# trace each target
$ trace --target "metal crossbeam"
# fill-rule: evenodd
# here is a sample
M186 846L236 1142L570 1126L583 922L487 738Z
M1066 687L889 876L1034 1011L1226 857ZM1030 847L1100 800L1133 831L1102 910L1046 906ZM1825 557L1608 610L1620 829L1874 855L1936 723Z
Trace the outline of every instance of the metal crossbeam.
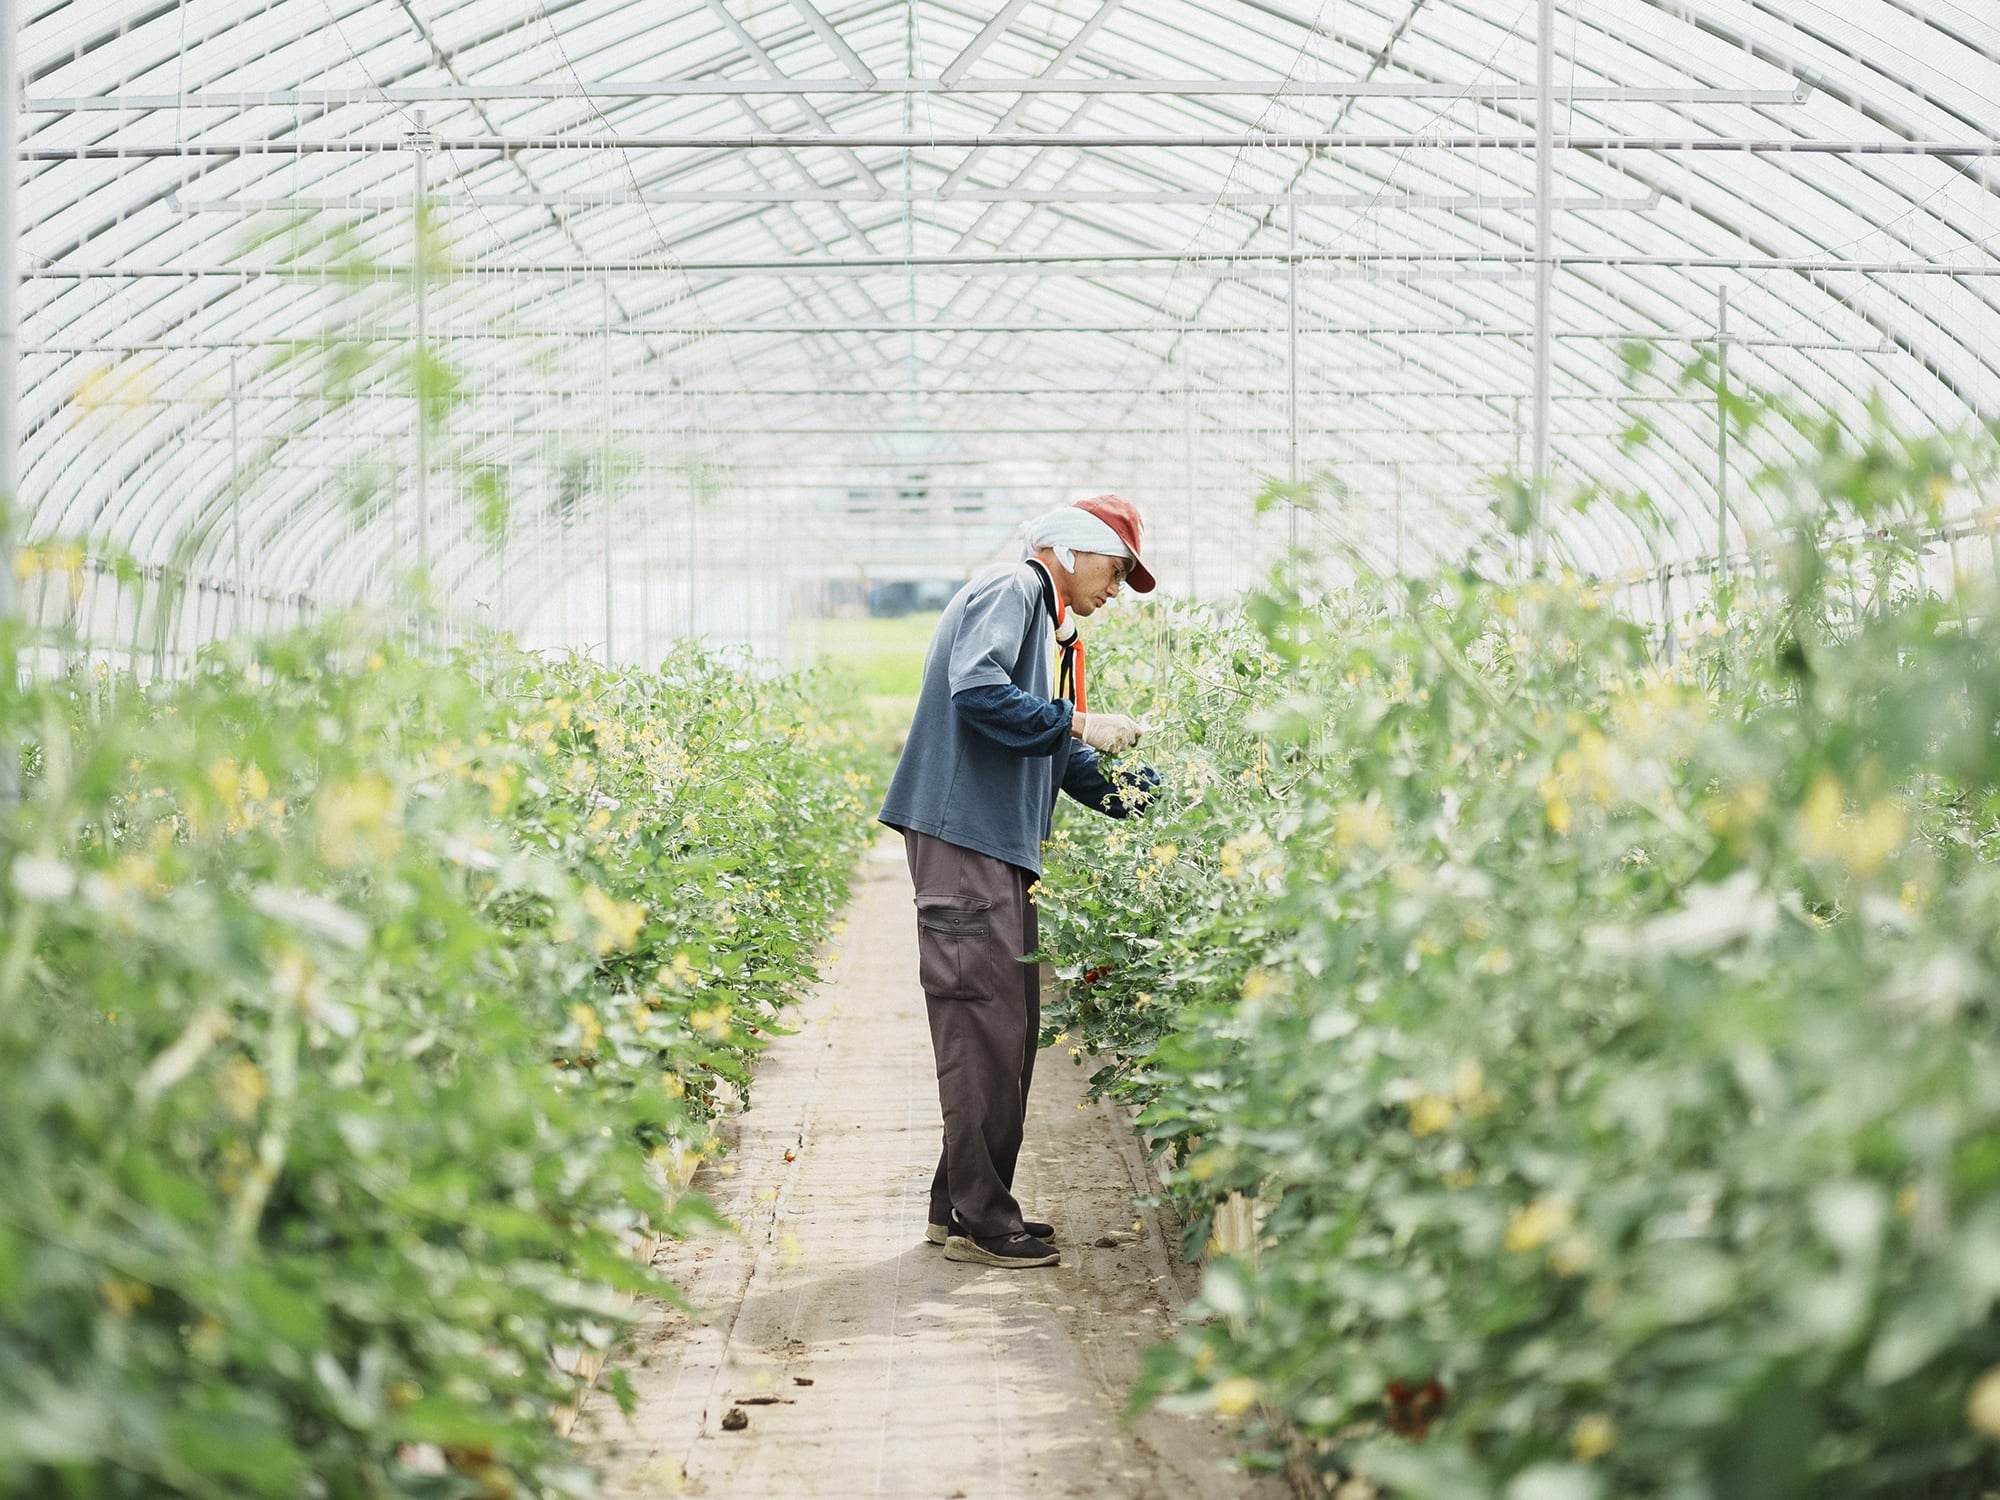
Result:
M767 132L613 136L574 134L436 136L434 150L445 153L811 149L920 151L1069 148L1083 150L1240 150L1257 148L1300 151L1535 150L1534 135L1456 132L1338 133L1256 131L1231 133L1105 133L1074 131L991 134L826 133ZM1552 150L1597 153L1709 153L2000 158L2000 140L1876 139L1821 139L1801 137L1558 135L1550 142ZM195 140L117 145L25 146L20 159L39 162L377 154L407 150L404 139L277 139L254 141Z
M1536 257L1526 252L1457 252L1304 250L1293 252L1272 250L1209 254L1160 251L1079 253L977 253L760 259L694 259L666 261L491 263L459 267L453 279L467 281L497 277L563 277L693 275L901 275L919 269L967 273L1113 275L1158 269L1190 275L1208 267L1281 273L1293 264L1324 269L1339 266L1446 270L1459 267L1502 267L1531 272ZM2000 260L1957 266L1928 261L1847 261L1821 258L1588 254L1552 256L1554 267L1701 269L1871 275L2000 276ZM409 267L385 264L362 271L342 266L187 264L70 266L59 262L27 267L22 274L30 279L223 278L350 282L407 277Z
M1043 190L996 188L960 188L949 195L955 201L1063 205L1189 205L1229 207L1272 207L1294 202L1301 208L1376 209L1431 209L1452 212L1523 211L1533 207L1534 199L1526 195L1224 192L1193 190ZM742 189L711 191L431 194L431 209L529 207L594 208L694 205L911 202L929 204L944 195L928 191L876 193L849 189ZM396 194L364 194L346 198L305 196L175 200L179 212L408 212L414 200ZM1648 212L1659 206L1661 193L1633 197L1577 196L1557 198L1556 206L1564 212Z
M1413 80L1316 80L1189 78L1035 77L967 79L949 84L942 78L812 78L722 77L644 82L547 83L238 90L201 89L182 93L125 93L33 96L23 106L29 114L128 113L185 109L329 109L371 104L402 105L509 102L596 102L679 97L832 95L1021 94L1372 99L1432 101L1519 102L1534 99L1534 86L1490 82L1442 83ZM1585 86L1564 91L1567 102L1782 107L1804 103L1812 90Z
M1107 394L1107 386L1101 384L1064 386L924 386L914 392L917 402L1002 397L1057 400L1071 406L1079 400ZM1461 399L1510 402L1521 398L1519 389L1479 390L1384 386L1300 386L1299 395L1328 398ZM702 391L707 399L838 398L907 402L913 394L905 384L874 387L778 386ZM358 400L408 400L394 391L329 393L311 390L243 392L238 399L245 405L299 406L322 401L348 407ZM1713 396L1638 395L1613 389L1551 394L1552 402L1605 403L1636 407L1691 405L1713 407ZM1287 383L1268 385L1198 385L1199 396L1282 396L1292 389ZM618 387L621 398L681 398L690 394L685 386L636 384L626 381ZM488 398L537 397L555 406L564 400L544 387L492 386L478 389L477 395ZM129 402L131 409L148 409L176 405L212 408L213 399L204 395L169 397L156 394ZM1115 394L1128 399L1180 399L1180 389L1130 383L1117 386ZM127 404L107 400L100 405L111 407ZM1338 424L1321 424L1337 432Z
M1030 0L1007 0L1002 8L939 75L939 82L946 88L953 88L984 53L1006 30L1026 7Z
M693 341L715 336L862 334L886 336L984 334L1073 336L1079 334L1182 336L1199 335L1243 337L1276 333L1270 324L1184 324L1176 322L925 322L805 321L789 323L753 322L690 323L632 323L613 327L612 334L651 339L680 336ZM111 352L156 352L266 348L295 350L311 348L312 339L252 338L239 340L189 339L42 341L22 347L29 355L72 355ZM1532 337L1533 329L1525 326L1307 323L1301 325L1300 336L1383 337L1457 337L1520 340ZM1593 342L1703 344L1715 342L1714 329L1554 329L1556 340ZM1892 343L1731 335L1731 347L1890 354L1897 352ZM580 337L575 327L455 331L435 337L439 345L475 342L516 342L533 339L574 341ZM409 341L412 335L378 331L354 342L385 345Z
M871 87L878 82L877 76L865 64L834 27L810 0L790 0L795 9L799 11L808 24L848 70L854 81L864 87Z
M923 436L1018 436L1039 439L1058 437L1114 439L1132 436L1180 436L1182 425L1122 422L1107 426L1051 427L1043 424L1003 426L924 422L917 425ZM863 426L851 422L838 425L802 426L786 424L723 425L703 423L699 430L702 437L828 437L858 439L909 436L911 424ZM457 436L473 438L575 437L575 427L521 424L500 428L455 428ZM921 469L928 460L876 459L829 459L821 449L800 457L800 465L821 468L879 467L890 465ZM1345 423L1313 432L1312 439L1365 435L1410 437L1409 425L1357 426ZM1197 426L1198 435L1240 439L1248 436L1281 437L1281 429L1244 427L1234 424ZM1432 435L1473 438L1506 437L1512 430L1503 425L1429 429ZM341 431L339 439L408 440L408 425L395 429ZM1625 437L1625 427L1600 429L1558 429L1557 436L1612 439ZM651 441L660 437L658 426L640 425L617 429ZM227 438L190 435L174 441L200 445L227 444ZM1071 454L1070 461L1084 461L1082 456Z
M964 455L903 460L893 458L847 457L828 460L817 453L805 457L773 459L731 458L725 466L731 479L747 471L769 471L793 474L808 466L829 477L814 482L829 487L845 486L849 481L882 484L891 476L921 475L944 469L988 470L1030 466L1061 469L1091 460L1073 454L1002 454L994 457ZM1407 469L1462 469L1485 461L1471 457L1419 458L1381 458L1349 454L1340 460L1343 467L1388 467L1400 463ZM685 471L685 460L640 457L629 453L621 460L623 472L677 474ZM1118 461L1129 468L1183 464L1182 455L1140 451ZM324 460L308 458L266 460L260 467L267 471L324 472ZM1211 467L1241 467L1242 460L1231 454L1196 454L1196 464ZM1439 430L1446 436L1472 438L1506 436L1496 428ZM1373 427L1351 427L1343 424L1336 434L1384 435L1392 429ZM195 437L188 440L197 444L212 443L211 439ZM1569 434L1603 437L1610 434Z

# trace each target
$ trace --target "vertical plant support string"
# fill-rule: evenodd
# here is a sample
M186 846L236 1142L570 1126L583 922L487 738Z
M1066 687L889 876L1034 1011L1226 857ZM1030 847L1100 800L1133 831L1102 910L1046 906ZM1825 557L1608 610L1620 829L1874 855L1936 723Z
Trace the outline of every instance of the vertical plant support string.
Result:
M600 510L603 551L603 590L604 663L612 665L615 619L613 589L613 459L612 312L611 282L607 273L602 282L602 380L603 394Z
M231 633L241 634L245 626L245 596L246 578L242 526L242 472L240 442L240 415L241 393L238 354L232 349L229 360L230 368L229 386L230 448L229 506L231 531L233 596Z
M1533 344L1533 453L1531 551L1533 569L1539 571L1543 562L1549 460L1552 356L1551 328L1553 284L1553 88L1554 0L1538 0L1536 99L1535 218L1535 290Z
M1716 548L1717 572L1720 577L1728 551L1729 494L1728 489L1728 290L1724 287L1718 289L1716 413L1717 432L1716 497L1717 544Z
M1290 558L1295 567L1299 546L1299 511L1302 498L1297 491L1299 480L1298 340L1298 257L1297 204L1295 195L1288 194L1287 317L1287 391L1288 481L1292 488L1289 516L1288 549Z
M414 191L413 234L415 298L416 347L412 365L412 382L416 406L415 491L417 564L421 574L428 575L430 564L428 485L428 416L426 392L429 377L428 318L427 288L429 268L427 241L428 187L427 162L431 139L424 110L417 110L414 117L416 128L407 139L414 156Z

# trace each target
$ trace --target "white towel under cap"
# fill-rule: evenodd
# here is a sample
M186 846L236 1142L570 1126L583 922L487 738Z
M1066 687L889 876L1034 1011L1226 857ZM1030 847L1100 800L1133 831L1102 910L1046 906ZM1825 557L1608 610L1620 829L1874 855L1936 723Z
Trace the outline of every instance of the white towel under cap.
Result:
M1095 514L1073 505L1059 507L1027 522L1021 532L1023 561L1044 546L1053 551L1065 569L1074 570L1076 551L1092 552L1120 558L1129 558L1131 553L1116 531Z

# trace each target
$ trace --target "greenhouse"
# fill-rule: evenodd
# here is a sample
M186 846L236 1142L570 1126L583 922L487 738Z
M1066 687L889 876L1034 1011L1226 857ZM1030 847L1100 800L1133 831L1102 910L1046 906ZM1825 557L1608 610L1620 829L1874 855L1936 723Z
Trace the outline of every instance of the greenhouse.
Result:
M1382 1500L1982 1500L2000 1492L2000 653L1987 650L2000 564L2000 12L1982 0L656 0L0 0L0 883L0 1497L1169 1496Z

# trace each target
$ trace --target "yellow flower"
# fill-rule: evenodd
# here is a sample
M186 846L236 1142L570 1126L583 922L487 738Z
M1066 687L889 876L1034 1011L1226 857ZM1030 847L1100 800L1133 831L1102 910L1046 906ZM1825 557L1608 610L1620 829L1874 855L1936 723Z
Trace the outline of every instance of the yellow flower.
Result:
M1597 1244L1589 1234L1580 1232L1566 1234L1551 1248L1549 1255L1549 1265L1557 1274L1567 1277L1582 1276L1594 1267L1597 1259Z
M690 1027L717 1041L726 1040L730 1033L731 1006L723 1004L714 1007L691 1012L688 1017Z
M1542 778L1538 788L1544 803L1545 819L1550 830L1559 836L1569 834L1573 825L1573 814L1570 804L1563 794L1561 782L1554 776Z
M1846 813L1840 782L1831 772L1821 774L1800 806L1795 825L1801 852L1809 859L1839 862L1856 875L1866 877L1880 870L1908 836L1908 817L1902 806L1890 799L1879 800L1859 816Z
M1216 1383L1211 1389L1211 1399L1214 1409L1226 1418L1240 1416L1251 1408L1259 1398L1260 1390L1257 1381L1243 1376L1230 1376Z
M1245 872L1245 858L1263 853L1272 847L1270 837L1259 829L1226 840L1219 850L1219 864L1222 875L1228 879L1241 878Z
M239 1054L228 1059L219 1070L214 1080L214 1090L228 1113L237 1120L247 1122L255 1117L268 1092L268 1084L263 1072L253 1060Z
M1738 786L1729 797L1710 806L1706 813L1706 820L1715 832L1724 833L1753 824L1762 814L1769 801L1769 789L1762 781L1750 780Z
M1967 1397L1966 1410L1968 1424L1974 1431L1991 1440L2000 1441L2000 1365L1987 1370L1974 1384Z
M579 1002L571 1007L570 1016L582 1031L581 1051L594 1051L602 1039L603 1031L602 1025L593 1008L588 1004Z
M1178 855L1178 847L1170 842L1153 846L1151 852L1154 862L1158 865L1163 867L1169 864Z
M233 822L239 819L242 811L242 789L240 772L233 759L223 758L210 763L206 771L206 779L222 805L227 819Z
M1499 1095L1487 1088L1482 1065L1476 1058L1460 1064L1454 1075L1454 1099L1459 1108L1469 1117L1480 1117L1494 1112L1499 1106Z
M645 909L639 903L617 900L594 885L586 885L582 894L583 904L595 927L593 945L598 953L631 948L636 942L646 919Z
M379 862L392 856L400 846L401 834L391 820L395 789L385 777L373 771L354 779L335 783L322 789L316 799L319 832L318 841L322 857L337 868L348 868L370 860Z
M1410 1127L1413 1134L1421 1137L1440 1133L1451 1125L1457 1110L1451 1100L1435 1094L1424 1093L1416 1096L1409 1102Z
M1842 814L1842 795L1838 780L1829 773L1822 773L1802 803L1798 812L1797 826L1802 852L1809 857L1826 857L1835 853L1839 846L1839 827Z
M1847 863L1858 874L1867 875L1879 870L1902 845L1908 835L1908 818L1903 808L1890 798L1874 803L1861 818L1849 841Z
M1246 975L1241 988L1242 999L1255 1001L1283 988L1268 971L1260 967L1253 967Z
M1336 812L1333 831L1336 845L1345 850L1362 844L1377 851L1385 850L1393 840L1395 827L1377 798L1371 796L1366 802L1345 804Z
M152 1300L152 1288L145 1283L114 1276L106 1275L100 1279L98 1287L101 1299L119 1318L128 1318L136 1307L149 1305Z
M1573 1432L1572 1450L1576 1460L1589 1462L1601 1457L1614 1446L1616 1435L1615 1429L1609 1418L1600 1413L1590 1413L1579 1420Z
M1508 1253L1525 1253L1538 1249L1571 1224L1573 1216L1570 1206L1555 1197L1542 1196L1512 1215L1505 1232L1504 1247Z

